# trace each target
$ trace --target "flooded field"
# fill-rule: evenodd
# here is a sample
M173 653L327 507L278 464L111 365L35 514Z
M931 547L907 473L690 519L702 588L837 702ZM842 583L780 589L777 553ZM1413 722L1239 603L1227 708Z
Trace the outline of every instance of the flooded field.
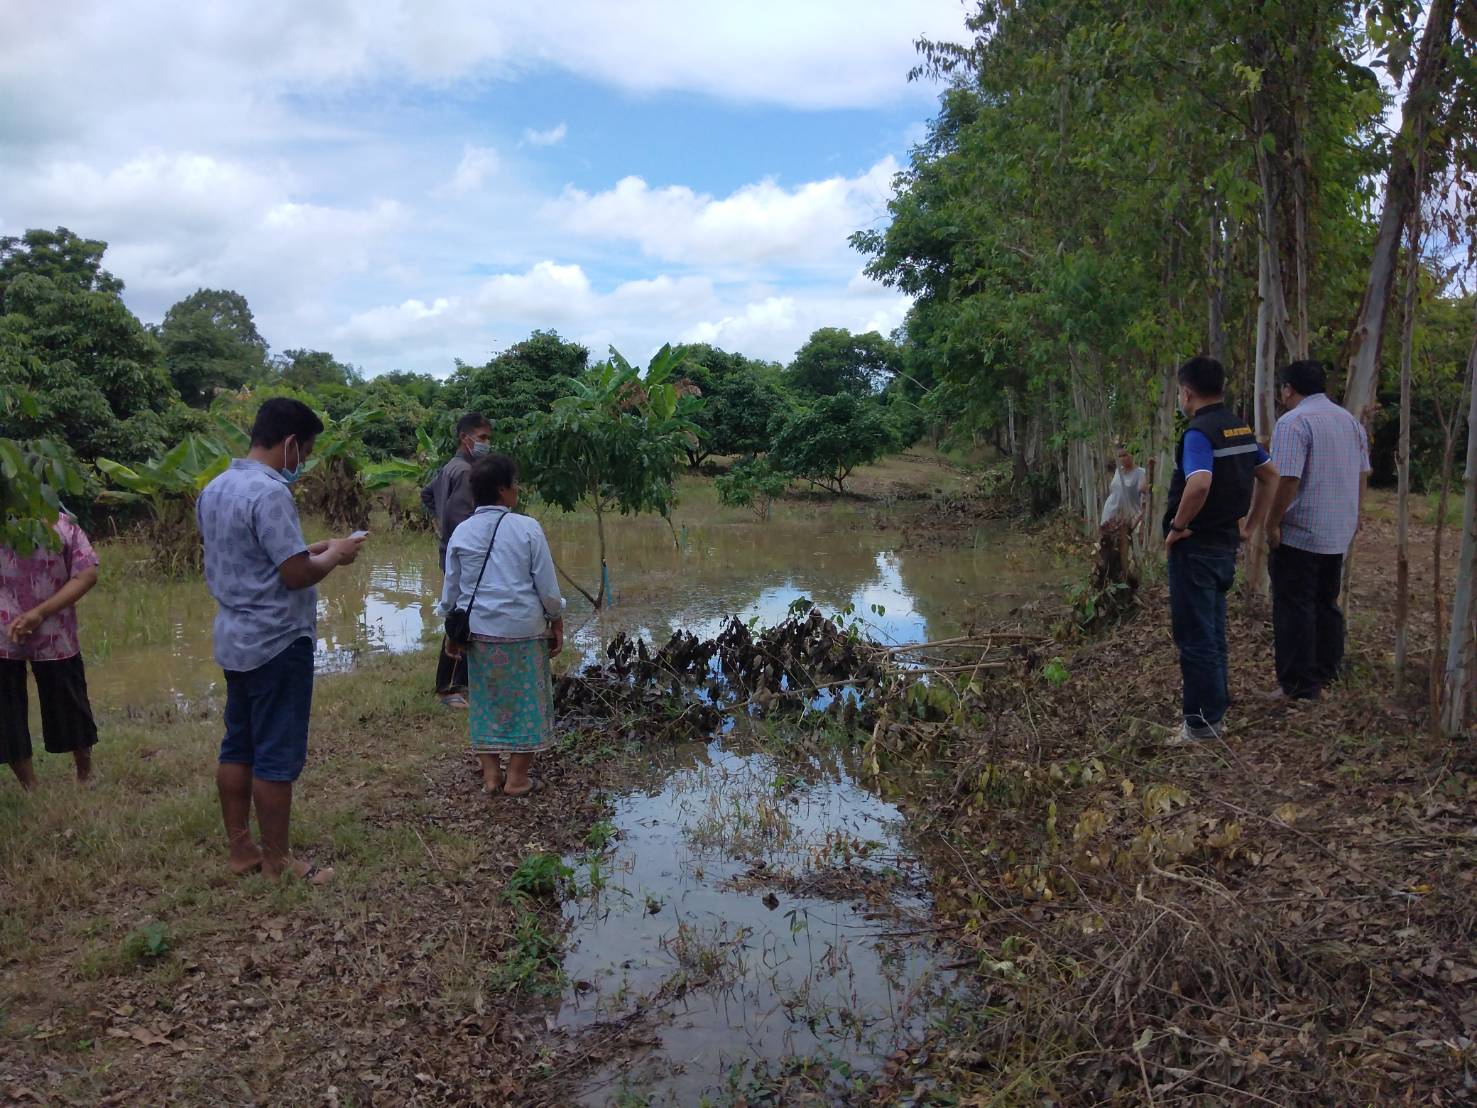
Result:
M670 530L662 520L618 520L609 525L613 605L597 624L587 602L564 582L571 645L589 655L620 629L663 640L680 626L709 636L731 615L775 623L797 597L807 596L829 613L852 606L873 637L886 642L917 641L952 633L971 612L1001 615L1060 580L1065 572L1005 530L976 533L967 549L912 546L906 520L882 520L880 512L847 511L765 523L706 523ZM99 703L139 710L215 696L222 678L211 657L212 601L200 580L168 583L130 571L129 560L142 560L144 551L126 544L103 545L104 583L79 608L90 685ZM336 572L320 586L317 655L320 672L345 671L363 653L416 651L435 645L440 626L431 609L442 585L435 542L431 535L377 535L354 565ZM600 581L592 520L545 512L544 521L558 563L592 593Z
M578 1086L578 1103L590 1105L733 1103L789 1080L828 1100L839 1095L967 998L950 967L960 956L931 926L928 876L895 806L869 789L844 754L820 744L779 753L755 739L742 722L707 741L643 751L612 766L600 820L583 850L564 857L575 876L564 906L561 991L546 1010L548 1028L579 1037L604 1059ZM615 604L600 620L570 587L570 664L592 660L619 630L662 642L678 628L713 636L731 616L777 624L800 596L862 625L866 635L885 643L917 642L955 634L969 618L999 619L1043 594L1070 573L1008 531L977 532L961 547L918 541L907 519L869 506L835 505L772 522L702 522L671 529L661 520L618 520L611 527L610 573ZM122 543L102 546L106 583L81 606L91 686L98 705L137 713L207 704L220 695L221 675L210 658L213 605L201 581L160 583L126 564L143 551ZM317 659L321 673L348 671L367 653L424 651L428 697L440 624L431 610L441 583L435 544L430 535L378 535L355 565L332 575L320 589ZM548 514L544 521L559 564L592 592L600 579L592 520Z
M906 844L898 811L857 784L843 758L774 758L731 738L659 752L645 782L614 793L608 830L612 845L569 859L581 895L565 904L570 927L563 967L568 980L556 1016L562 1025L596 1035L608 1027L629 1038L636 1027L641 1046L585 1081L580 1103L720 1104L803 1063L815 1088L838 1093L857 1075L874 1072L898 1044L907 1042L963 995L947 965L951 949L931 941L925 871Z

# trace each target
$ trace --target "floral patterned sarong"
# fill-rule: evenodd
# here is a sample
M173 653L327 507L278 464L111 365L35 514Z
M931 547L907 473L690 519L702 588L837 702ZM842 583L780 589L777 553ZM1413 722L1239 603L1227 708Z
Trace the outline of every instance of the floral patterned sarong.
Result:
M534 753L552 746L554 713L548 637L508 640L476 635L468 647L468 687L471 746L475 753Z

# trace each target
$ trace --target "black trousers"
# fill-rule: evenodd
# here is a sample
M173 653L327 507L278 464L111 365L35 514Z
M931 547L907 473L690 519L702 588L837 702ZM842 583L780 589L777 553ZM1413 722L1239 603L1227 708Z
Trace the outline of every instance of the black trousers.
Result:
M436 693L458 692L465 691L468 685L467 664L465 654L460 658L453 658L446 653L445 640L443 637L438 662L436 680Z
M29 662L37 687L45 749L55 755L95 746L98 736L88 697L82 657L78 654L66 659ZM31 759L33 751L29 722L26 661L0 658L0 763L12 763Z
M1284 692L1291 697L1314 698L1338 676L1344 655L1345 621L1338 604L1344 555L1313 553L1282 544L1270 552L1269 565L1272 588L1276 675Z

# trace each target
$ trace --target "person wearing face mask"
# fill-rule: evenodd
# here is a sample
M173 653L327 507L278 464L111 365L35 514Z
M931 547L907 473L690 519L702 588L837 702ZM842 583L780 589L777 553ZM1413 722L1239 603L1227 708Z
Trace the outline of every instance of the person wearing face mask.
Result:
M473 412L461 417L456 424L457 452L438 472L421 493L422 504L435 521L439 542L440 566L445 575L448 545L457 527L474 513L477 507L469 476L473 462L490 452L491 425L481 413ZM467 709L467 663L465 657L454 657L448 653L443 639L437 666L435 693L445 706L457 709Z
M1244 536L1258 529L1272 501L1278 472L1246 421L1224 404L1225 369L1216 359L1196 356L1178 369L1179 407L1189 422L1175 452L1175 464L1164 521L1172 631L1179 657L1183 686L1181 727L1169 740L1171 746L1220 739L1229 702L1226 597L1234 578L1237 550Z
M203 541L206 585L219 606L214 626L214 654L225 675L224 733L217 768L217 785L228 842L230 869L239 874L257 870L272 878L286 873L318 885L329 880L333 872L293 858L288 851L292 788L305 763L313 682L317 583L339 566L354 562L365 534L307 544L289 486L300 477L323 423L305 403L284 397L264 401L253 424L249 451L208 484L197 501L197 521ZM249 819L255 806L261 847L252 842Z

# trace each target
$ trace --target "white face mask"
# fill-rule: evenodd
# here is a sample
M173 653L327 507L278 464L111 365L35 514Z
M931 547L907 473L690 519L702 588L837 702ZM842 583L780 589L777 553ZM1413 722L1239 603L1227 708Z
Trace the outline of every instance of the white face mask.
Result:
M292 446L297 457L296 464L291 468L285 467L278 471L289 485L293 484L301 477L303 467L300 448L295 437L292 437ZM286 448L284 448L284 463L287 455Z

